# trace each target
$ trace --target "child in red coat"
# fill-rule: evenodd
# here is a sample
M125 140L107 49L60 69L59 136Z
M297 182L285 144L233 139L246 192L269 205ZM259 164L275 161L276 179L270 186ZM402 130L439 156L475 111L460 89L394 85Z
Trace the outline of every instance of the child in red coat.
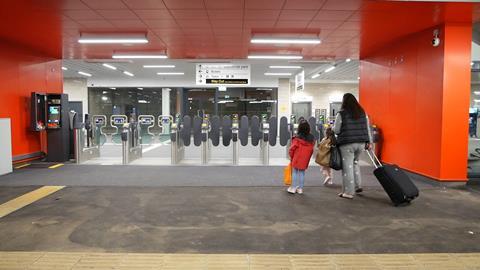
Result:
M305 171L308 167L313 151L315 140L314 136L310 132L310 127L307 121L304 120L300 122L298 127L297 136L292 138L292 142L289 151L289 155L291 160L292 170L292 182L291 186L286 191L292 194L298 193L299 194L303 194L304 181L305 175Z

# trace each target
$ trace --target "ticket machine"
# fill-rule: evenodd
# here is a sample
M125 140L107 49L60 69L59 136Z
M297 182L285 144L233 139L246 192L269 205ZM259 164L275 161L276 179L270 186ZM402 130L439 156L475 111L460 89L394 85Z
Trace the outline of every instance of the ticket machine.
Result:
M68 95L64 94L50 94L34 93L31 93L31 126L33 131L41 132L46 130L47 136L47 147L46 160L50 162L63 162L69 160L70 154L70 132L68 104Z
M141 144L152 144L154 141L155 137L153 131L152 133L152 128L156 127L155 126L155 117L152 115L142 115L138 116L138 122L140 134L140 140Z
M112 115L110 118L110 123L111 127L115 130L113 134L112 135L112 142L115 143L120 144L122 143L121 136L121 131L124 125L124 124L128 123L127 120L128 120L126 115Z
M47 161L54 162L63 162L69 160L69 156L70 149L69 140L70 136L69 125L68 99L68 95L64 94L47 94L46 98L47 110L46 118L47 118L46 124L47 134L47 147L48 151L47 156Z

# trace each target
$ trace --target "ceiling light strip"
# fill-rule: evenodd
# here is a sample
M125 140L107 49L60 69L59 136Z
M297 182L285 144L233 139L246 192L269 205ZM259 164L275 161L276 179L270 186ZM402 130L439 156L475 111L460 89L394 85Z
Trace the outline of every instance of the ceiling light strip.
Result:
M143 68L175 68L175 65L143 65Z
M117 70L118 69L114 66L104 63L103 65L102 63L103 66L113 70Z
M89 77L92 77L92 74L80 71L78 71L78 74Z
M254 37L251 39L251 43L260 44L320 44L321 40L318 38L290 38L270 37Z
M270 69L299 69L303 67L300 66L269 66Z
M184 75L184 72L158 72L157 75Z
M123 71L124 74L132 77L135 75L132 73L127 71Z
M290 76L293 74L291 73L277 73L271 72L267 72L263 74L266 76Z
M303 59L303 56L299 55L250 55L249 54L248 59L275 59L286 60Z
M117 59L164 59L168 58L168 56L164 54L114 54L112 57L112 58Z

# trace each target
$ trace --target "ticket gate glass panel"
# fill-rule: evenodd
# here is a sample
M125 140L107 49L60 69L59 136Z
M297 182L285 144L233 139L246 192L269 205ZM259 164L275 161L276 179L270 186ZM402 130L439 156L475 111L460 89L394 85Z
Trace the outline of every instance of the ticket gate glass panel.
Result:
M154 143L155 139L154 132L153 134L152 129L155 125L155 117L152 115L140 115L138 118L138 123L140 128L140 132L141 144L147 144L149 145Z
M115 131L112 135L112 142L117 144L121 144L121 129L126 122L127 124L127 116L123 115L112 115L110 118L110 123L111 127L115 129Z

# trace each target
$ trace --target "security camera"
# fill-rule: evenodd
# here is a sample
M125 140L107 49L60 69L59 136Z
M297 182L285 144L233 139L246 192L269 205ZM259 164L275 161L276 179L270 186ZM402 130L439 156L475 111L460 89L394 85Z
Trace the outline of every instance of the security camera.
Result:
M439 31L437 28L435 31L434 29L433 36L434 36L432 40L432 46L434 47L438 47L440 44Z

